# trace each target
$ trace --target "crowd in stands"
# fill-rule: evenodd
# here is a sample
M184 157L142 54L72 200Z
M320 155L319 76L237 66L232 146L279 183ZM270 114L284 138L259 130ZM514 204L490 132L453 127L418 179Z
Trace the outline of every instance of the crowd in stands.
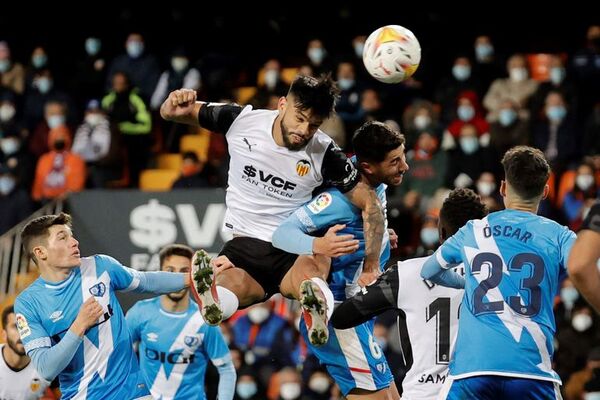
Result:
M316 38L297 52L306 54L304 62L286 66L276 57L266 60L256 79L223 77L240 85L219 98L205 98L202 94L215 93L220 81L211 74L207 80L183 47L173 47L167 66L161 66L158 56L149 52L142 35L133 31L125 39L123 53L110 58L102 49L104 38L90 37L84 43L85 56L81 58L71 79L55 80L54 57L43 47L32 48L29 60L15 60L11 54L12 43L0 40L0 234L7 231L43 203L86 189L139 188L145 170L157 168L162 154L180 154L173 188L226 186L227 148L222 135L161 120L158 110L170 91L183 87L199 90L201 100L236 102L273 110L295 74L333 73L341 91L336 114L321 127L350 155L352 132L365 121L381 120L399 129L406 135L408 171L400 187L388 193L388 221L399 235L399 247L394 254L396 260L432 254L438 245L437 214L446 193L456 187L472 188L479 194L492 211L504 208L499 191L501 177L500 158L512 145L529 144L542 150L553 168L550 195L543 203L539 213L577 230L600 191L600 25L589 26L584 47L571 54L498 54L491 37L475 37L470 54L455 54L445 77L436 83L433 94L425 93L420 74L399 85L380 85L365 73L361 57L366 36L349 37L355 54L338 54ZM223 326L238 373L239 399L329 399L333 391L332 381L308 352L298 333L298 312L281 299L252 307ZM567 278L555 302L557 326L555 368L563 379L566 399L581 399L585 384L598 384L600 363L600 326L598 318ZM399 385L404 369L393 315L379 320L375 330ZM192 135L201 148L181 145ZM209 391L217 388L209 373L207 380Z

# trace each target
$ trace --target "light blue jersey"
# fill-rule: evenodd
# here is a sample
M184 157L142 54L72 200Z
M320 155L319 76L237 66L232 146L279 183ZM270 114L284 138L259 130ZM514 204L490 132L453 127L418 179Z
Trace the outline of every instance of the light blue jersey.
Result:
M313 353L327 369L340 388L344 396L356 388L373 391L389 387L394 380L386 359L373 336L373 321L371 320L350 329L342 330L334 329L330 322L328 325L329 339L325 345L317 347L310 344L305 322L300 322L300 332ZM328 189L290 216L287 221L292 221L290 225L306 233L322 234L330 227L340 223L347 226L337 234L352 234L359 242L359 248L354 254L333 258L328 283L333 293L336 304L357 293L360 289L357 281L362 271L365 249L362 212L349 201L342 193L335 189ZM380 260L382 269L389 258L390 250L388 231L385 229ZM385 187L382 183L376 191L384 208L386 204ZM274 241L278 240L275 236L282 233L296 236L293 231L275 232Z
M494 213L483 219L470 221L453 236L441 245L432 258L426 262L424 270L437 262L442 269L451 264L464 262L466 275L464 299L460 310L459 329L455 353L450 365L450 374L456 379L480 375L496 375L554 381L560 383L559 377L552 369L553 341L555 330L553 303L562 279L566 276L566 261L576 236L573 232L553 221L529 212L514 210L505 210Z
M139 355L141 368L154 399L206 399L204 387L206 366L209 360L217 367L231 361L231 356L219 328L207 325L201 316L195 303L190 300L188 309L181 313L166 312L161 306L160 297L137 302L128 312L126 317L134 342L139 342Z
M349 201L344 194L335 189L329 189L296 211L290 218L296 218L301 224L304 231L312 234L325 233L328 228L337 224L346 224L345 228L337 233L340 235L345 234L354 234L354 239L359 240L359 247L356 252L332 259L330 274L328 281L329 286L333 293L336 302L341 302L354 295L360 290L357 281L362 271L365 254L365 245L362 212ZM382 270L390 255L389 235L387 231L387 219L383 239L380 260ZM386 185L382 184L377 187L376 192L384 210L387 202L385 193Z
M15 303L15 309L18 329L27 353L35 349L54 346L60 341L76 318L82 305L92 295L105 311L98 324L87 331L73 358L59 376L62 399L132 399L148 394L144 379L139 370L138 362L132 349L132 343L122 310L114 292L118 290L124 291L136 289L139 284L139 280L134 271L123 266L113 258L103 255L82 258L80 267L74 269L68 278L58 283L51 283L39 278L35 281L18 296Z

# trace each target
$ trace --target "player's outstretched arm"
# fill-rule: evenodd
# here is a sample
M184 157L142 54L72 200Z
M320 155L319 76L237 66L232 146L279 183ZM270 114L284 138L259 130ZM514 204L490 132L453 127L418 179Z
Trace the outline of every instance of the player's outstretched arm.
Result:
M597 266L598 259L600 258L600 233L587 229L578 232L578 236L570 252L567 266L569 275L575 286L592 306L600 313L600 272Z
M163 119L194 126L200 127L198 115L203 103L196 101L196 92L191 89L180 89L171 92L160 108L160 114Z
M375 283L363 289L353 297L346 300L335 309L330 321L335 329L348 329L363 323L388 310L397 308L396 300L398 296L398 265L395 264L379 277Z

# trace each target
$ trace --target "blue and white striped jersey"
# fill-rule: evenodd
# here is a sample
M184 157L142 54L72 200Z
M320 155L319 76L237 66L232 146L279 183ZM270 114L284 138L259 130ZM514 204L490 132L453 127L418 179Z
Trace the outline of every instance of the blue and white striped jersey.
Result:
M148 393L143 378L139 372L139 365L132 347L132 342L121 307L115 294L117 290L125 291L136 289L139 283L135 270L125 267L111 257L103 255L82 258L80 267L75 268L67 279L58 283L51 283L39 278L21 293L16 299L15 308L18 329L23 343L27 352L37 348L53 346L59 342L76 318L82 305L90 296L94 296L105 312L96 325L87 331L80 346L69 364L59 375L62 399L132 399Z
M221 366L232 359L219 327L207 325L200 314L196 303L190 301L188 309L180 313L167 312L161 306L160 297L137 302L127 313L127 321L134 342L139 342L140 365L153 397L157 399L191 399L206 400L204 385L206 368L209 360L216 366Z
M576 236L573 232L553 221L529 212L514 210L503 210L492 214L481 220L471 220L453 236L445 242L425 264L436 263L443 268L463 261L465 268L465 294L460 310L459 329L455 353L450 366L450 374L456 378L480 375L497 375L519 377L560 382L558 375L552 370L553 340L555 325L553 313L553 300L557 293L562 279L566 276L566 262Z

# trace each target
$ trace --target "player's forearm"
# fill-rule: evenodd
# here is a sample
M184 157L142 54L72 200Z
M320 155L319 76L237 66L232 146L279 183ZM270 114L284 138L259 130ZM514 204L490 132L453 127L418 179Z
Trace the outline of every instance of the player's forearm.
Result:
M421 277L442 286L460 289L464 288L465 284L465 278L458 273L450 269L445 269L449 264L446 262L440 263L439 259L441 259L441 251L439 248L436 253L427 259L421 271Z
M220 400L229 400L233 399L235 390L236 378L236 372L233 363L230 361L217 367L219 375L218 396L216 397Z
M159 272L137 272L139 283L135 290L136 292L160 294L164 294L179 291L189 286L189 279L188 274L157 271Z
M363 271L368 272L379 270L381 249L385 227L385 223L384 214L378 199L374 191L371 196L370 196L362 213L364 230L365 244L365 259Z
M48 381L52 381L57 376L66 368L71 361L80 345L83 340L83 338L69 330L58 344L49 348L45 347L36 348L28 352L37 370L42 377Z
M315 239L302 230L302 224L294 215L282 223L273 234L272 239L272 243L274 247L281 249L289 253L298 254L302 254L313 255L313 243Z
M569 276L575 286L589 303L600 313L600 274L597 265L598 257L600 256L598 248L598 239L600 239L598 233L588 230L582 230L571 250L568 262L568 268Z

